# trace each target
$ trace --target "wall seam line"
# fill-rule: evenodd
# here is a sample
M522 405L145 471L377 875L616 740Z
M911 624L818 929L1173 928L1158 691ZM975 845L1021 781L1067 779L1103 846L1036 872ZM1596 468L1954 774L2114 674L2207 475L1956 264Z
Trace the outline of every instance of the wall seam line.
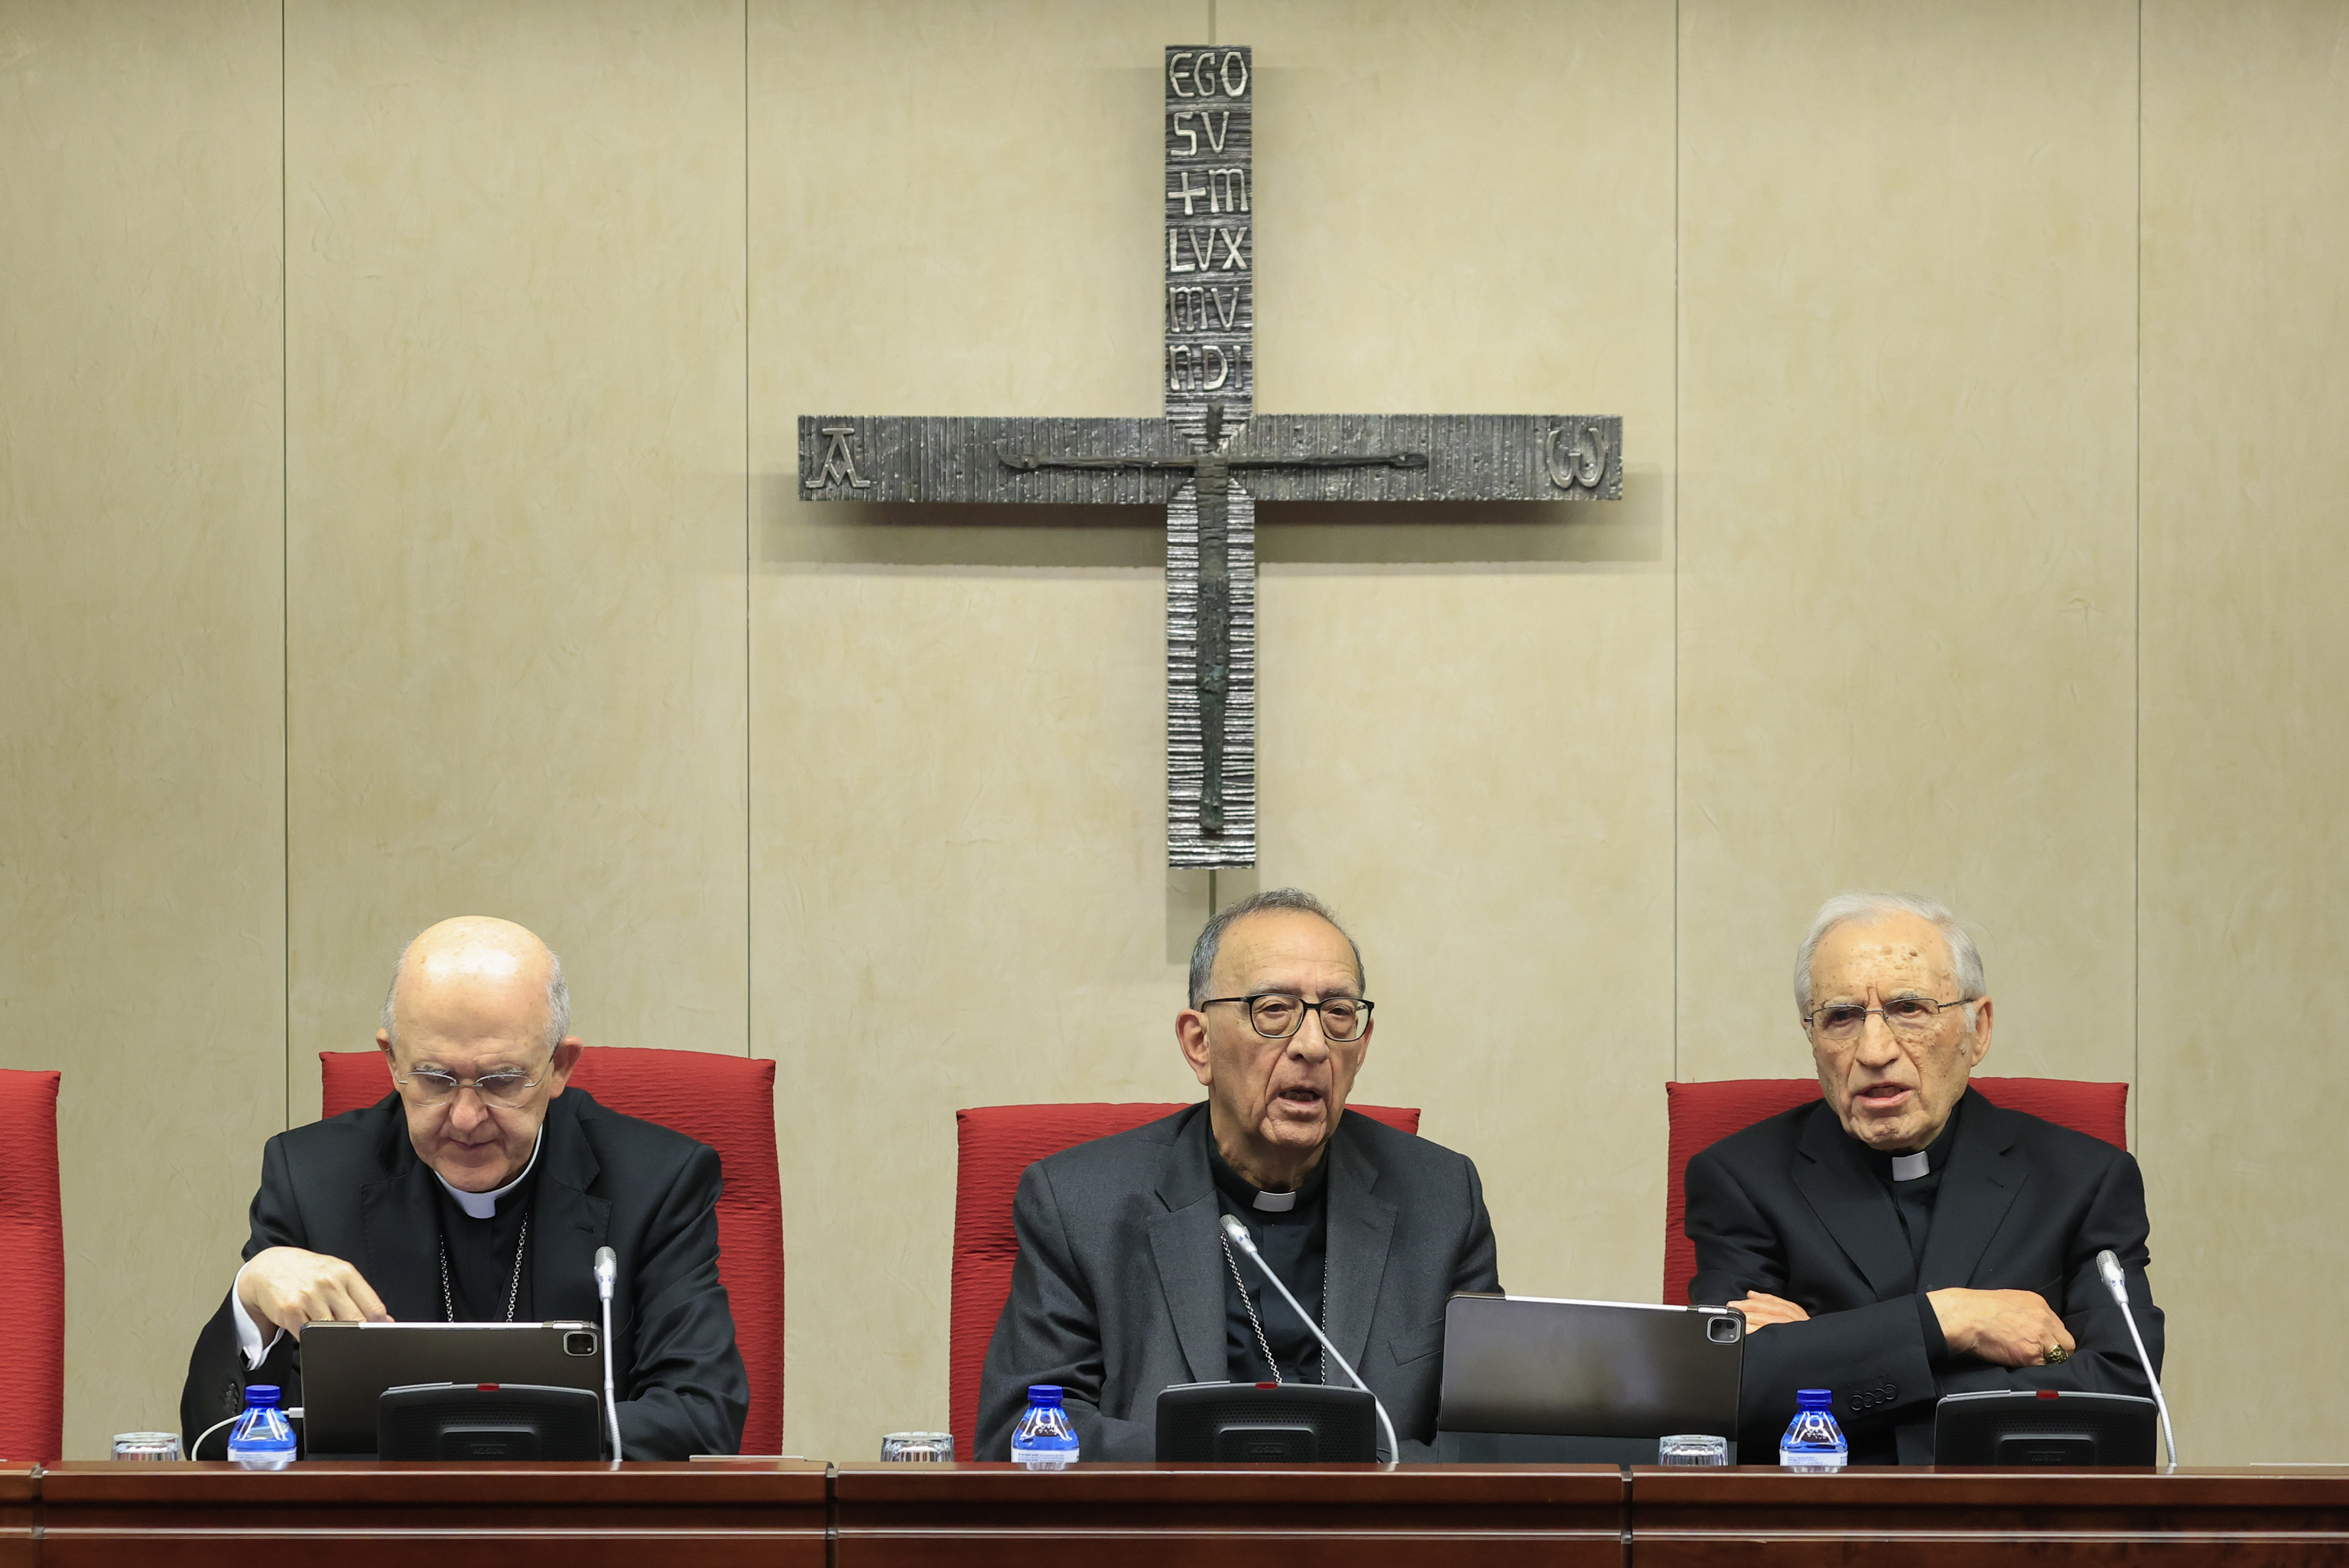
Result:
M1681 378L1683 352L1681 324L1682 298L1682 235L1681 183L1683 157L1682 111L1682 4L1674 0L1673 183L1673 418L1671 468L1671 515L1673 570L1671 576L1671 754L1672 781L1670 826L1671 851L1671 1078L1677 1082L1681 1077L1682 825L1681 552L1681 446L1682 407Z
M753 810L752 681L754 677L752 606L755 488L752 456L751 320L751 275L750 249L751 203L750 0L742 0L743 181L742 202L743 315L742 323L744 411L743 480L744 779L743 784L745 936L745 1057L754 1057L755 949L752 921L755 904Z
M288 0L281 0L280 9L281 538L281 985L285 1041L282 1079L284 1128L292 1128L292 1080L295 1069L295 1030L291 988L291 788L290 480L290 285L289 144L287 133Z
M2144 703L2143 563L2143 271L2146 222L2144 201L2145 117L2144 0L2137 0L2137 105L2135 234L2133 408L2133 506L2134 513L2133 585L2133 732L2132 780L2133 851L2131 1078L2132 1117L2137 1123L2134 1143L2142 1146L2142 1070L2144 847L2143 789Z

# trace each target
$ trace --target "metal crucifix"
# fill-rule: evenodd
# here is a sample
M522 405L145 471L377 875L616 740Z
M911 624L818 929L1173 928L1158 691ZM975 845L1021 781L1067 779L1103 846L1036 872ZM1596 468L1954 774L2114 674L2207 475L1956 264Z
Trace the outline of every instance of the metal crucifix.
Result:
M1427 501L1620 499L1621 418L1611 416L1259 416L1254 415L1251 51L1238 46L1166 50L1165 415L1164 418L803 418L799 421L801 494L812 500L1164 505L1167 514L1168 863L1180 867L1246 867L1256 861L1255 500Z

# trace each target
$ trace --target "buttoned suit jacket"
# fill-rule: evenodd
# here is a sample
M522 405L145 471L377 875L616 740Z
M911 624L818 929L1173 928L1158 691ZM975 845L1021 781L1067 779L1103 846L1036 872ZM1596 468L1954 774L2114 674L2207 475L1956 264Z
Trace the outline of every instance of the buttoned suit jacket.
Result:
M1226 1268L1206 1140L1204 1103L1136 1130L1075 1146L1027 1168L1013 1201L1019 1247L1010 1293L984 1363L977 1435L978 1458L1003 1460L1030 1384L1059 1384L1086 1460L1151 1460L1155 1457L1155 1396L1168 1386L1227 1379ZM1430 1458L1439 1389L1445 1305L1453 1292L1498 1292L1495 1247L1476 1169L1465 1156L1348 1110L1328 1147L1325 1331L1386 1407L1407 1460ZM1268 1288L1265 1311L1288 1311Z
M1857 1462L1930 1463L1933 1402L1944 1394L1990 1389L2058 1388L2146 1395L2150 1389L2123 1318L2094 1265L2099 1249L2115 1250L2125 1270L2132 1307L2158 1370L2162 1351L2162 1317L2147 1286L2147 1227L2141 1172L2131 1155L2104 1141L1994 1104L1969 1088L1938 1190L1922 1263L1915 1261L1897 1209L1865 1146L1848 1135L1824 1099L1770 1118L1699 1152L1687 1166L1685 1230L1697 1253L1690 1301L1717 1305L1755 1290L1796 1302L1812 1320L1762 1327L1747 1338L1739 1438L1742 1459L1768 1454L1795 1412L1797 1388L1828 1387ZM2010 1368L1965 1355L1932 1360L1916 1295L1948 1286L2037 1291L2052 1305L2078 1343L2065 1364Z
M722 1187L719 1158L711 1148L667 1129L605 1109L573 1087L548 1101L535 1176L528 1249L533 1306L537 1319L600 1321L600 1302L591 1269L597 1248L611 1245L617 1260L611 1339L621 1440L628 1459L683 1460L696 1452L735 1452L748 1406L748 1385L725 1290L719 1278L715 1206ZM433 1171L415 1154L397 1093L371 1106L289 1130L268 1140L243 1257L283 1244L340 1257L358 1270L397 1321L440 1321L445 1317L439 1253L440 1202ZM278 1339L261 1367L248 1373L237 1344L233 1292L199 1336L182 1395L181 1416L186 1443L242 1405L245 1383L281 1385L285 1405L300 1404L300 1349L290 1335Z

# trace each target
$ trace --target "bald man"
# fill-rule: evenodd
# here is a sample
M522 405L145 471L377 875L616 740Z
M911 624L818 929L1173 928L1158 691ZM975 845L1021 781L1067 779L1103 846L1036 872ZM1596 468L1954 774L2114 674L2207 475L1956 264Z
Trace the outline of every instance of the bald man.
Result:
M300 1403L299 1337L314 1321L597 1321L601 1306L591 1271L595 1250L609 1244L618 1259L612 1335L619 1429L626 1459L667 1460L736 1451L748 1404L747 1381L717 1263L720 1161L712 1149L655 1124L609 1111L566 1082L581 1057L560 960L533 933L504 920L468 915L432 925L408 945L396 966L377 1037L396 1088L378 1103L275 1136L267 1144L242 1270L193 1352L181 1409L186 1442L242 1407L246 1383L280 1385L286 1405Z

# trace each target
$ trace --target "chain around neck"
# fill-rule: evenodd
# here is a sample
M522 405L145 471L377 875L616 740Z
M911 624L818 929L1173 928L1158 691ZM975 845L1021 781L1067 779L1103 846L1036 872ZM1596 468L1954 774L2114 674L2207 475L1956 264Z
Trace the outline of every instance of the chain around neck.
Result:
M519 1289L530 1224L530 1212L524 1212L516 1244L504 1321L510 1323L515 1320ZM440 1238L440 1278L444 1305L445 1322L456 1322L444 1227Z
M1276 1382L1285 1381L1271 1350L1253 1297L1249 1294L1229 1242L1219 1235L1219 1242L1232 1274L1260 1352ZM1327 1352L1317 1345L1316 1355L1320 1383L1327 1385ZM1326 1279L1320 1305L1320 1326L1326 1335L1328 1295Z

